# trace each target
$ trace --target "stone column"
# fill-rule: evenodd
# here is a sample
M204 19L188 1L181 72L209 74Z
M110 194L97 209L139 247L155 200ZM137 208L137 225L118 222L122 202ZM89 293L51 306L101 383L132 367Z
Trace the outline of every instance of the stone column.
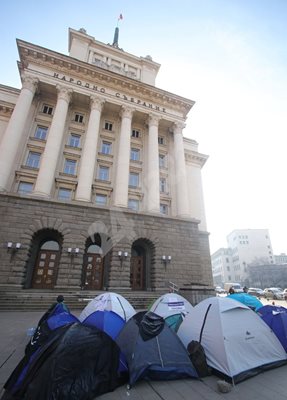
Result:
M61 86L57 86L58 94L58 98L52 122L50 127L44 152L42 155L41 160L40 167L34 190L33 194L38 196L49 197L52 189L57 164L62 142L69 103L71 98L72 90Z
M119 140L118 155L117 163L116 168L116 174L114 192L114 205L120 207L127 207L128 201L128 195L129 173L130 152L130 148L131 126L133 110L127 107L123 107L121 114L122 119L121 124L121 128Z
M25 123L29 113L33 99L37 86L38 80L31 77L25 77L22 84L22 88L12 115L2 139L0 150L0 191L8 190L7 185L13 169L16 155L20 144L23 131L25 127Z
M185 126L184 124L176 123L174 126L174 152L175 174L176 193L177 207L177 217L189 217L188 191L187 185L186 170L184 149L183 140L182 130Z
M145 178L145 189L147 196L147 211L159 213L160 209L160 204L159 181L159 161L158 138L158 128L159 118L151 113L148 120L149 125L148 144L148 162L147 175Z
M104 101L98 97L92 96L91 99L91 111L87 131L83 149L79 174L77 189L75 199L82 201L91 201L91 190L93 179L97 155L97 151L99 132L101 113Z

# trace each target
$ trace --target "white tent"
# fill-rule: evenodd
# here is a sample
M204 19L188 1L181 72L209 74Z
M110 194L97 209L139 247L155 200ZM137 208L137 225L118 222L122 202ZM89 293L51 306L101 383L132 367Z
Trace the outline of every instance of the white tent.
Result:
M184 316L189 313L190 313L193 308L189 301L180 295L176 293L166 293L158 298L152 305L149 310L165 318L177 314L183 314Z
M179 328L178 335L186 347L191 340L199 340L201 328L206 314L206 320L202 335L201 343L204 348L208 365L219 372L230 378L235 382L238 382L256 374L265 369L281 365L287 361L287 356L284 349L276 336L268 326L256 313L246 306L239 302L226 297L212 297L202 301L194 307L192 311L186 316ZM207 314L208 306L211 305Z
M111 292L107 292L97 296L87 304L87 305L80 314L79 319L82 323L89 315L96 311L112 311L116 313L120 316L127 322L136 312L132 305L121 295L116 293Z

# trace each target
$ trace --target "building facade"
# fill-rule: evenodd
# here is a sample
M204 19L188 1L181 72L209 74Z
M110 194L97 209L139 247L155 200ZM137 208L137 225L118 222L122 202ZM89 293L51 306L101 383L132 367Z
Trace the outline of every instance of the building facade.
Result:
M195 102L157 88L155 82L160 65L149 56L137 57L121 50L116 39L111 46L98 41L84 31L69 29L69 56L17 39L20 60L18 64L22 83L22 90L0 85L0 168L1 256L0 285L24 288L47 289L61 288L99 290L110 290L122 288L129 290L161 290L171 281L180 287L186 285L204 285L207 289L212 286L212 278L208 235L206 228L201 175L201 170L208 157L198 152L198 143L183 136L186 117Z
M211 256L212 261L213 277L217 281L216 283L220 284L220 279L222 284L225 282L237 282L247 286L249 277L249 266L260 265L274 265L274 257L269 232L267 229L242 229L232 231L227 237L228 249L220 249ZM224 257L221 250L224 250L224 253L228 254L229 265L223 265ZM216 267L220 255L222 259L221 264L224 267L219 271Z
M211 258L212 266L213 281L215 286L222 286L224 282L235 282L234 277L234 273L233 266L232 262L231 249L227 248L219 248L216 252L212 254Z

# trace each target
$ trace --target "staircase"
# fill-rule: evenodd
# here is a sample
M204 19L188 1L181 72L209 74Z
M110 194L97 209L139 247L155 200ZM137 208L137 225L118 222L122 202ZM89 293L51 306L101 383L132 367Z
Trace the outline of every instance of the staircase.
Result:
M92 299L104 291L73 291L65 290L58 291L52 290L22 289L0 288L0 311L46 311L50 306L50 305L56 301L56 297L60 294L64 295L65 301L70 310L82 310L88 303ZM140 291L116 291L130 302L137 311L141 310L145 310L164 292Z

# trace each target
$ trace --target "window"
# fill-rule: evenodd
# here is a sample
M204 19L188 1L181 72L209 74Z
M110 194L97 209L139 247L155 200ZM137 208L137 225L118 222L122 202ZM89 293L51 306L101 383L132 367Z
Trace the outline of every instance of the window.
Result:
M33 188L33 184L28 182L20 182L18 188L18 193L23 194L27 194L31 193Z
M76 162L75 160L67 159L65 160L64 169L64 173L72 175L75 175L76 171Z
M103 141L102 143L102 147L101 152L104 154L111 154L111 143L109 142Z
M160 191L161 193L165 193L166 191L166 179L164 178L160 178Z
M139 209L139 200L133 199L129 199L128 202L128 208L134 211L138 211Z
M42 112L45 114L52 115L53 109L53 107L48 105L45 105L44 103Z
M101 166L100 165L98 175L98 179L106 181L110 180L109 179L109 167Z
M70 189L63 188L59 188L58 195L58 199L61 200L67 201L71 200L72 192L72 190Z
M75 113L75 117L74 121L78 123L81 123L82 124L84 120L84 115L79 113Z
M38 139L45 140L47 135L48 128L46 127L38 126L36 129L34 136L34 137Z
M96 194L95 203L99 205L106 205L107 203L107 195L101 194Z
M104 128L105 130L112 131L113 127L113 124L111 122L105 121Z
M131 135L131 136L135 138L139 138L140 136L140 131L135 129L133 129Z
M39 166L40 161L41 153L34 152L30 151L27 158L26 163L25 165L32 168L38 168Z
M160 213L163 214L167 215L168 213L168 205L164 204L160 204Z
M139 175L140 174L136 173L131 172L129 175L129 186L134 187L138 187L139 185Z
M140 159L140 150L135 148L132 148L130 154L130 159L133 161L139 161Z
M69 137L68 145L72 147L78 147L76 148L80 147L80 144L81 136L73 133L71 133Z
M159 144L163 145L164 143L164 138L160 136L158 138L158 144Z
M162 154L159 154L159 166L160 168L164 168L166 165L166 156Z

